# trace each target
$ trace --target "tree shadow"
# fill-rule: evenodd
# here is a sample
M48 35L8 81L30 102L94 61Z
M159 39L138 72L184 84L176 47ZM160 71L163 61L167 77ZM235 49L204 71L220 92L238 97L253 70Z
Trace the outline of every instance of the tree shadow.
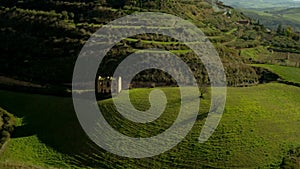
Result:
M13 132L11 136L11 138L19 138L31 136L35 134L35 131L31 129L30 130L30 125L22 125L24 126L19 126L15 127Z
M74 159L69 161L70 165L96 167L105 167L104 164L92 162L93 161L103 161L101 154L107 153L90 140L81 127L74 110L72 98L41 95L36 94L20 93L0 90L0 106L11 113L18 118L22 118L23 125L16 127L12 135L12 138L18 138L36 135L41 142L61 153L66 154Z
M135 159L133 160L125 157L121 157L107 152L98 146L92 141L91 141L83 130L78 120L74 110L72 98L33 94L5 91L0 91L0 106L16 116L16 117L24 119L22 121L24 125L17 126L12 136L14 138L28 137L34 135L38 137L39 141L54 149L56 151L67 155L71 159L67 159L64 163L85 168L119 168L121 164L127 166L144 166L148 160L160 160L161 156L143 159ZM204 113L197 116L197 120L202 120L206 117L208 113ZM190 123L192 119L188 119L182 123ZM59 162L49 162L49 164L57 163L59 166ZM165 165L170 167L172 164L166 163ZM149 163L149 165L156 165L153 163ZM191 100L196 98L190 98Z
M197 120L200 121L204 120L207 116L208 116L209 112L205 112L207 113L200 114L197 116Z

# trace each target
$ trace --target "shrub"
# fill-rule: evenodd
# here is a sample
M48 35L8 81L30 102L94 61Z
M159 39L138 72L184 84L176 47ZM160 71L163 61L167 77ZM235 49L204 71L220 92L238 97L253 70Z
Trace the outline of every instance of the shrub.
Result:
M10 138L12 131L13 133L14 128L14 124L15 122L12 114L10 114L6 111L0 108L0 116L1 114L0 118L2 118L3 124L1 127L0 143L0 147Z

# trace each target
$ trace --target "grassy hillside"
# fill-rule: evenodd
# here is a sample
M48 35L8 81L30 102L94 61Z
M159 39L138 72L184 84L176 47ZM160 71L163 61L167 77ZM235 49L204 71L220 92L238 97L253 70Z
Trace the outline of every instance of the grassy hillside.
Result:
M61 98L27 94L6 92L1 91L1 107L12 112L17 117L17 125L11 139L8 143L4 151L0 156L2 160L2 165L7 166L15 166L22 165L27 166L27 164L44 167L46 166L59 167L67 167L71 168L72 165L67 163L69 161L75 162L75 159L70 160L70 156L63 154L62 149L69 149L68 145L72 145L80 137L84 139L84 135L76 130L80 129L76 121L76 118L72 107L70 98ZM52 147L55 145L59 145L54 148ZM20 101L20 105L16 103ZM66 112L72 112L70 113L64 113Z
M249 20L249 18L236 10L218 3L219 10L215 11L207 0L193 1L194 0L183 1L174 0L170 1L153 0L149 1L121 1L105 0L96 2L91 0L83 1L60 1L56 0L52 1L48 0L44 1L12 1L0 0L0 23L2 27L0 32L2 56L0 62L5 64L0 67L0 74L22 80L32 82L43 85L48 84L69 84L71 81L74 65L79 52L84 44L91 34L104 25L117 18L139 11L152 11L169 13L190 21L199 27L214 45L219 53L225 67L228 83L228 85L237 86L242 84L251 82L255 84L258 76L255 71L250 66L246 65L244 59L239 56L239 50L256 48L261 46L269 50L277 50L285 52L298 52L300 51L298 42L284 35L277 41L284 42L284 45L276 42L270 44L268 41L276 35L268 34L265 28L252 21L250 25L236 24L241 20ZM183 58L186 62L193 62L192 68L199 81L205 81L202 79L207 79L203 65L199 59L195 61L195 55L191 52L187 46L169 37L146 34L147 35L139 35L125 39L115 46L108 54L99 72L104 76L111 75L114 69L122 59L140 49L157 48L168 50ZM153 80L149 74L154 74L151 72L145 72L149 75L137 76L136 80ZM160 72L155 74L155 77L167 77ZM124 26L120 26L119 29L124 28Z
M220 125L209 141L203 144L198 144L198 137L208 111L210 102L209 95L201 101L201 108L196 124L185 140L171 150L155 157L142 159L128 159L111 154L99 148L86 136L78 122L73 107L72 99L68 97L61 97L4 91L0 91L0 106L17 117L17 126L11 138L0 154L0 168L141 168L248 168L260 167L265 168L278 167L290 148L300 146L300 139L296 133L300 133L299 122L300 116L299 97L300 88L276 83L272 83L246 88L229 88L226 109ZM285 62L287 58L292 58L290 53L300 53L299 36L282 31L277 34L268 32L263 26L253 21L248 25L238 24L239 20L250 20L246 16L236 10L218 3L219 10L215 11L210 5L209 1L181 1L177 0L167 1L160 0L142 1L125 1L106 0L96 1L88 0L84 1L54 0L36 1L0 0L0 39L1 61L0 74L4 77L8 76L40 86L50 86L46 84L61 84L70 83L77 55L90 35L102 26L115 19L137 11L158 11L176 15L192 22L201 29L217 49L226 70L228 85L233 86L250 83L257 84L259 76L253 67L245 64L263 58L262 64L279 54L284 56L277 57ZM130 54L140 49L157 48L168 50L179 56L188 63L198 80L207 83L207 75L203 64L187 46L170 37L152 34L143 34L126 38L119 43L108 53L99 70L103 75L111 75L114 69L120 61ZM136 124L124 119L117 113L111 99L98 102L101 109L111 125L122 133L135 137L147 137L160 133L169 127L177 116L179 105L179 97L178 88L161 88L166 94L168 98L168 104L165 113L156 121L147 125ZM133 103L141 110L149 108L148 95L152 89L135 89L130 91ZM167 76L160 72L156 71L143 75L138 75L136 80L166 80ZM296 69L286 71L274 66L274 71L290 80L299 81ZM296 54L292 61L295 66L300 65ZM121 25L113 29L127 27Z
M198 144L198 137L209 106L209 97L201 101L201 109L198 120L190 133L178 146L163 154L151 158L139 159L132 159L122 158L106 152L98 148L85 136L77 122L70 98L63 98L39 95L31 95L4 91L0 91L0 106L15 114L18 119L18 125L12 138L0 157L1 165L6 166L34 166L64 168L86 168L90 167L111 168L142 168L146 167L155 168L167 168L182 167L186 168L201 167L253 168L258 167L267 168L279 166L283 158L293 146L300 146L300 138L298 137L300 116L299 96L300 88L276 83L272 83L246 88L229 88L226 109L218 129L206 143ZM162 88L169 101L166 111L158 120L151 124L142 126L122 119L116 112L111 100L104 100L99 103L104 115L116 129L131 136L147 136L162 132L167 127L171 124L176 117L179 106L177 102L178 96L178 88ZM139 109L144 110L148 108L148 94L153 89L135 89L130 92L133 103L137 105Z

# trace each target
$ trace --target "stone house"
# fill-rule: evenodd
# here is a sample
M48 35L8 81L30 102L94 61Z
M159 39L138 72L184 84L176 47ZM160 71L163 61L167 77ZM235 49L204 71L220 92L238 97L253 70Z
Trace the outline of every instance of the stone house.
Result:
M112 77L103 77L99 76L97 82L97 93L107 94L110 93L115 92L120 93L122 89L122 79L123 78L119 77L116 79Z

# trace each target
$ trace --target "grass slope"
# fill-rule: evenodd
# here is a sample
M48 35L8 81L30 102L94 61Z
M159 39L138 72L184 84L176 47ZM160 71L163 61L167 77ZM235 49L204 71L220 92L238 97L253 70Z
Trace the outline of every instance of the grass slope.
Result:
M76 168L71 166L73 165L67 163L71 158L67 155L63 154L63 149L67 149L77 140L68 136L76 135L81 138L80 131L73 131L73 126L76 130L76 119L75 115L67 114L62 112L72 111L70 99L47 96L8 92L1 91L1 107L13 113L17 118L17 126L11 139L8 143L3 153L0 157L3 166L23 166L32 165L45 167L47 166L67 168ZM69 142L67 144L60 144ZM75 134L79 132L79 135Z
M300 68L293 67L281 66L276 65L258 64L254 64L254 66L262 67L267 69L273 72L274 73L278 74L281 78L287 81L296 83L300 84Z
M209 99L202 100L199 117L192 130L188 135L179 145L167 152L155 157L142 159L131 159L119 157L96 148L83 133L76 119L70 98L65 98L0 91L0 106L13 113L19 118L19 126L0 158L2 165L7 166L21 165L26 166L32 165L45 167L68 168L148 168L170 168L179 167L188 168L211 167L227 167L251 168L260 167L267 168L279 166L283 158L292 146L300 146L299 128L300 116L300 96L298 95L300 88L283 84L272 83L246 88L229 88L226 109L218 129L206 143L200 145L197 139L204 123L209 104ZM147 125L136 124L124 119L117 113L111 100L100 101L100 107L110 124L124 134L137 137L146 137L160 133L171 125L178 113L178 88L162 88L168 98L168 102L165 113L156 121ZM143 110L149 108L148 95L152 89L136 89L131 91L131 100L138 109Z

